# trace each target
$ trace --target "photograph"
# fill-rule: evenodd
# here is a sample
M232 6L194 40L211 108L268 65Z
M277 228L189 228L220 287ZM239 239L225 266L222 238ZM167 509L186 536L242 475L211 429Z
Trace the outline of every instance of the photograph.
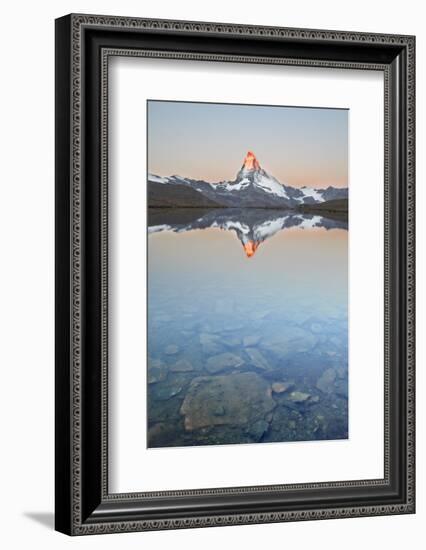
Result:
M250 530L253 549L265 543L253 524L270 524L270 532L281 529L288 544L306 546L333 539L358 550L361 530L390 550L404 545L416 512L416 340L416 216L416 54L422 54L420 19L407 10L383 20L383 7L372 6L352 13L313 3L296 18L297 5L252 10L227 3L222 15L216 3L209 16L201 2L191 8L168 2L147 12L118 14L77 13L57 7L55 18L55 163L49 164L55 183L55 198L42 195L32 176L20 177L46 157L45 141L23 131L6 133L20 142L27 135L34 162L11 161L10 182L20 179L28 188L28 200L22 201L22 185L7 185L24 209L7 228L19 227L24 245L14 248L23 271L40 263L38 222L54 226L34 205L35 195L55 213L55 244L48 242L55 268L54 310L55 430L51 425L53 409L46 410L48 440L41 443L56 454L39 462L35 482L46 485L40 473L44 467L55 490L54 530L72 536L122 534L123 546L131 545L131 532L171 532L170 536L199 537L201 528L226 526L225 546L237 525ZM28 354L28 374L49 389L49 381L34 368L34 339L11 345L12 364L20 350ZM52 34L41 24L38 6L35 28L47 45L37 69L49 66L53 83ZM11 299L14 310L23 302L25 311L8 315L8 325L16 318L20 331L31 315L47 309L44 298L35 310L24 300ZM29 378L25 380L23 400L9 391L11 402L49 405ZM19 532L33 534L26 526L51 505L50 499L44 507L23 506ZM31 66L11 73L26 90ZM32 294L39 300L41 285L52 286L45 268L40 270L42 280ZM30 125L53 141L52 123ZM37 237L33 263L24 250L30 236ZM194 545L218 548L222 542L213 536ZM27 452L32 439L23 436L18 454ZM31 210L34 220L25 230L22 217ZM3 270L19 283L15 269ZM38 101L33 115L40 117L42 102ZM7 369L22 379L22 368ZM22 426L30 418L21 407ZM15 85L3 89L17 97ZM52 115L53 96L46 94Z
M349 220L348 141L349 109L339 108L147 100L147 181L139 184L147 186L147 405L147 448L154 448L349 439L348 397L350 384L348 366L348 254Z
M2 187L0 220L3 256L0 305L2 376L0 401L2 448L1 456L0 550L262 550L266 544L273 550L419 550L426 547L426 475L421 467L426 456L426 336L426 226L426 154L426 20L423 2L304 0L299 2L166 0L146 2L104 0L39 2L24 0L2 4Z

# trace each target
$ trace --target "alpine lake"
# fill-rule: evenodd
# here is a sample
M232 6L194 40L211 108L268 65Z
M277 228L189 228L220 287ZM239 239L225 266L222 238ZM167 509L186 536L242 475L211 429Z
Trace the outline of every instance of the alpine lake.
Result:
M348 433L348 218L261 209L157 209L148 210L148 289L147 448L347 439Z

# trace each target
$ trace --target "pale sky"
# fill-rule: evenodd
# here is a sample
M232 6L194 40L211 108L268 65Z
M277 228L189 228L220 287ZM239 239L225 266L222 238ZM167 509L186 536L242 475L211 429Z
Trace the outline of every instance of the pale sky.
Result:
M346 187L348 183L348 110L342 109L242 105L163 101L149 100L148 105L148 171L161 176L177 175L214 182L234 179L242 164L247 151L253 151L262 167L281 182L297 187L308 186L321 188L330 185L337 187Z

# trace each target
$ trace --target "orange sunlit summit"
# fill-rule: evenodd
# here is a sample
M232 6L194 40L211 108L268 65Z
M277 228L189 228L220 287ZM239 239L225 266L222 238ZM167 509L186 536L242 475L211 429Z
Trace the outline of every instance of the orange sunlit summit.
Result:
M245 169L250 170L256 170L260 169L260 165L255 155L252 151L248 151L248 152L244 160L244 164L243 165Z

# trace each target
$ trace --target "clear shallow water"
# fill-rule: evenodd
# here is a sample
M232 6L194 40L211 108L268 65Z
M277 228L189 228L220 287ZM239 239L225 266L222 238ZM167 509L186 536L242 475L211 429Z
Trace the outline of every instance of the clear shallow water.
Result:
M348 438L348 394L347 225L345 221L278 211L229 209L210 211L153 209L149 216L148 259L148 447L155 447L326 439Z

